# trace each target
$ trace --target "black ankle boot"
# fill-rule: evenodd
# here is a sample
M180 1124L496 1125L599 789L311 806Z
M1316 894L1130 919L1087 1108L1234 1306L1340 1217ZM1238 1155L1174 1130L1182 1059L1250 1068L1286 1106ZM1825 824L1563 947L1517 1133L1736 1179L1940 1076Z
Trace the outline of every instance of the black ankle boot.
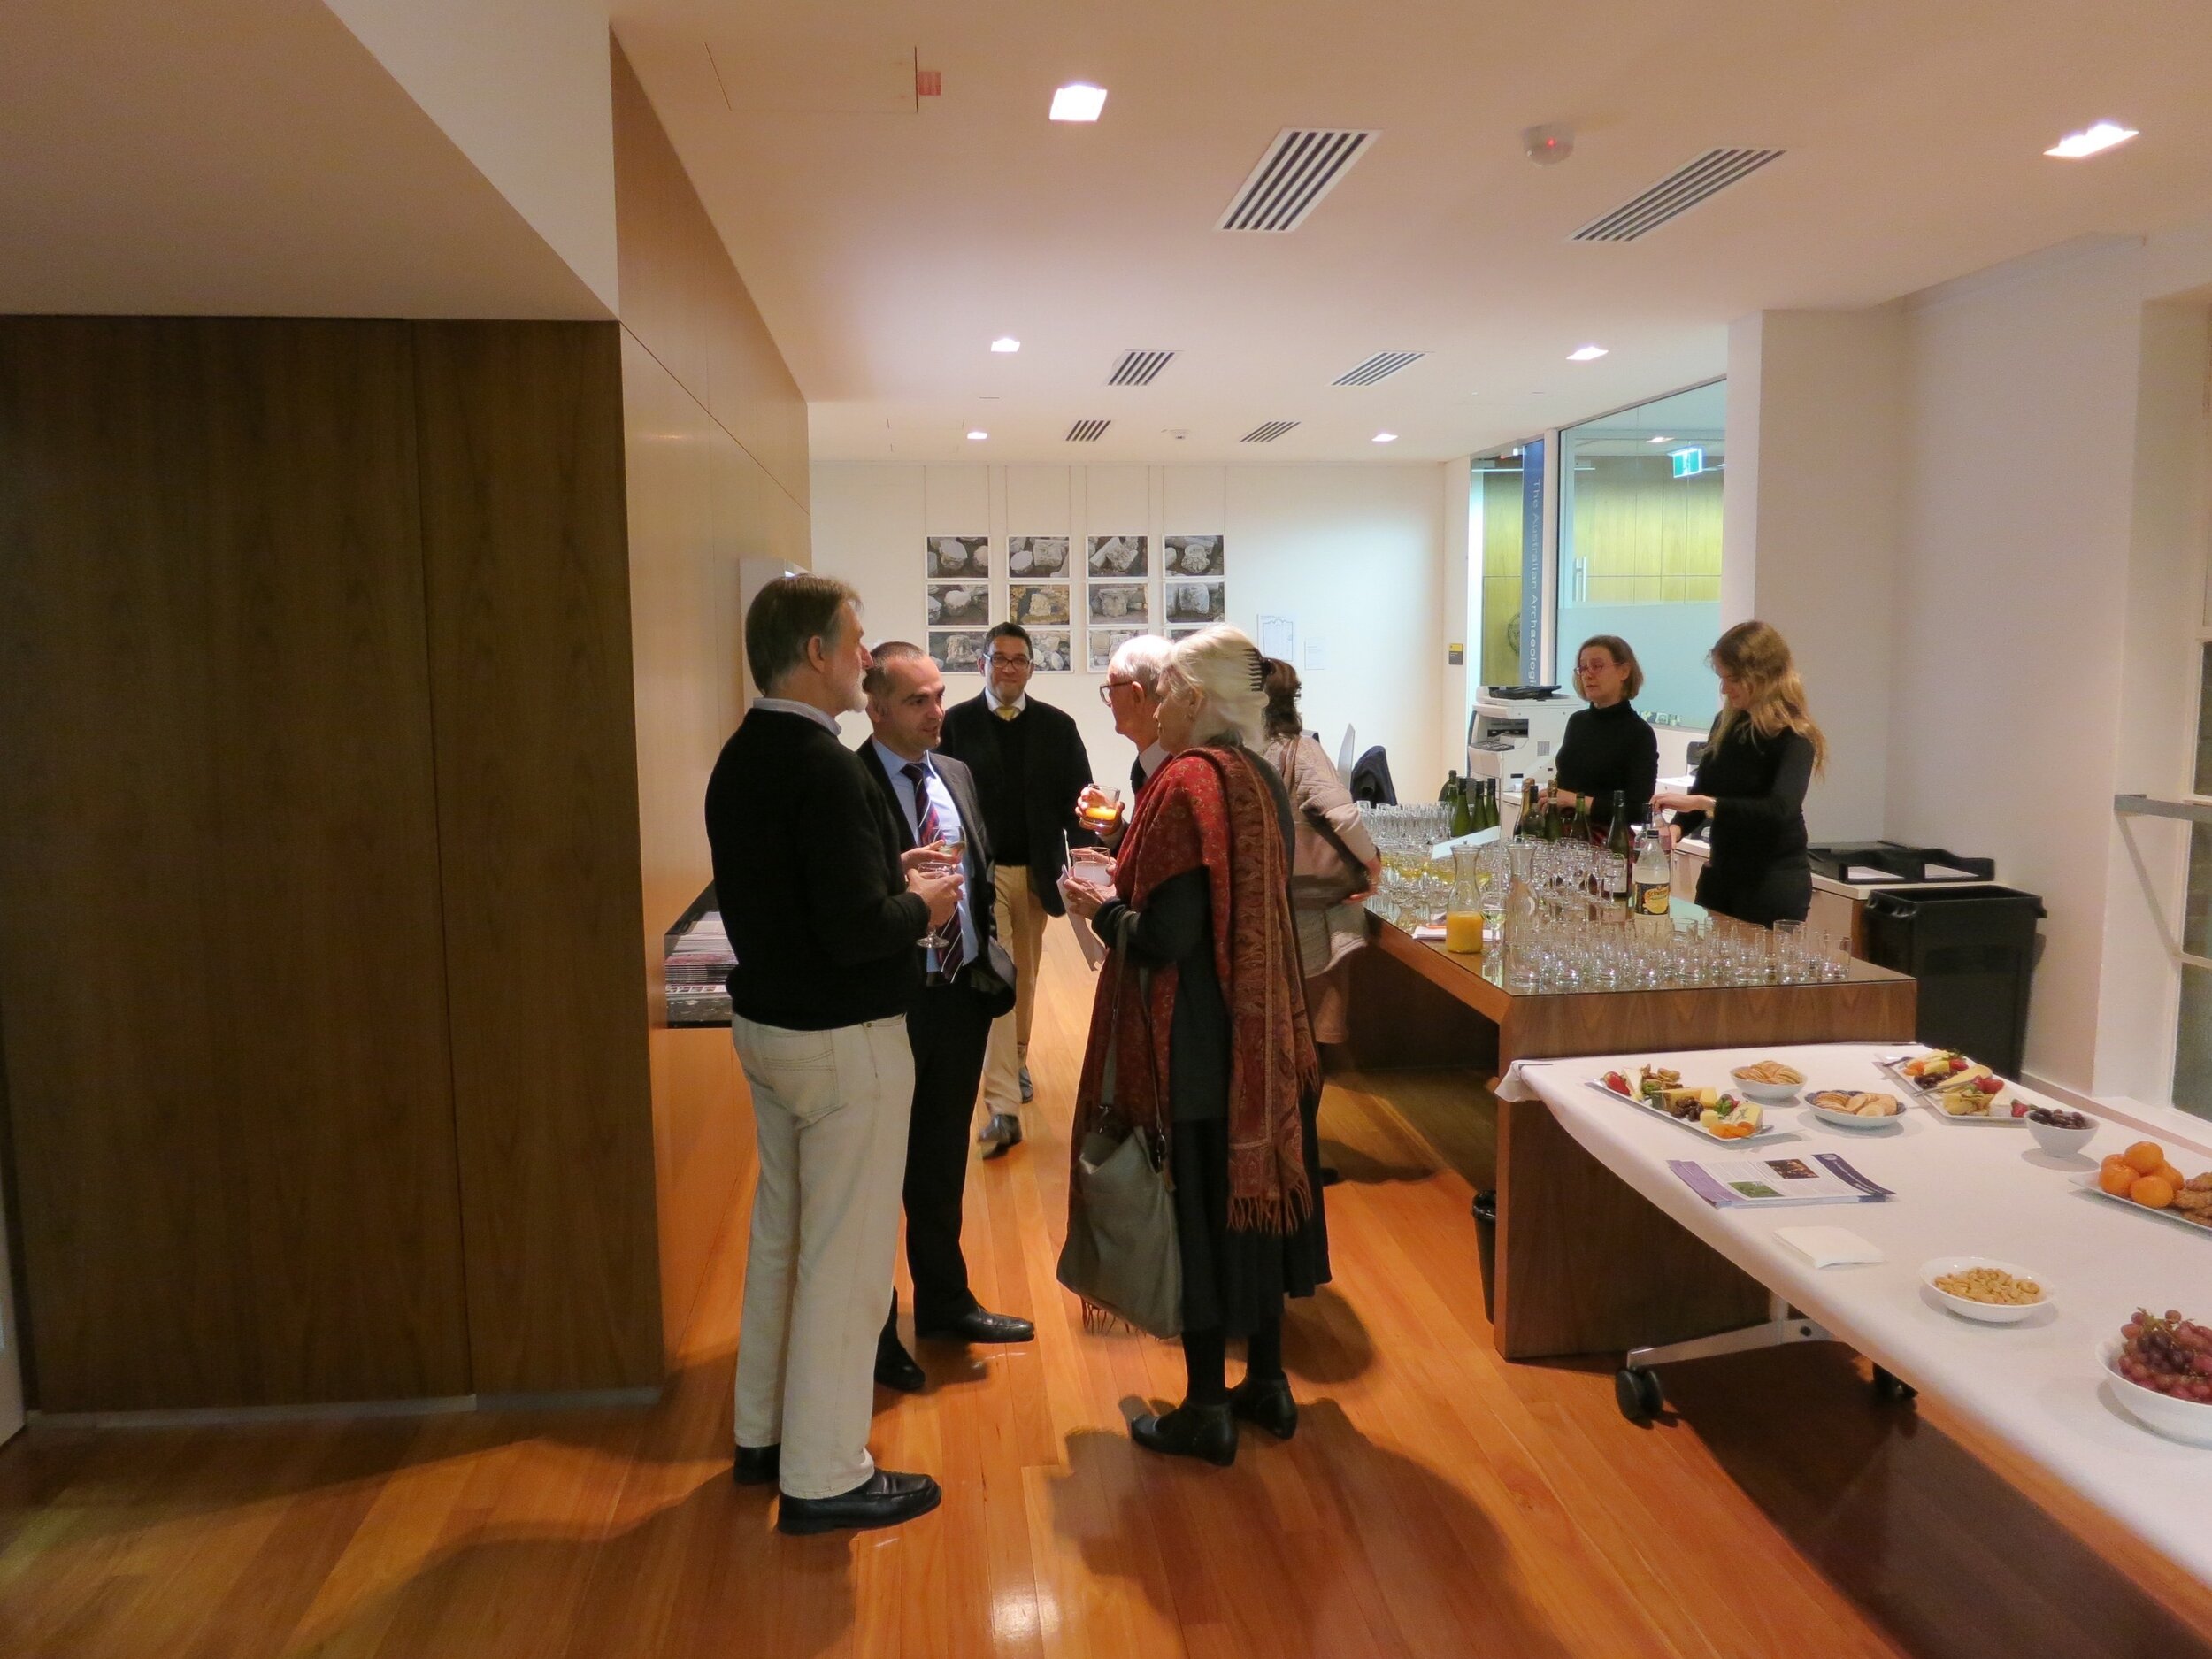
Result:
M1298 1419L1297 1406L1286 1377L1257 1378L1248 1376L1230 1394L1230 1404L1233 1416L1256 1425L1279 1440L1286 1440L1295 1433Z
M1162 1416L1140 1416L1130 1422L1131 1437L1140 1445L1156 1453L1199 1458L1224 1468L1233 1463L1237 1449L1237 1433L1229 1402L1209 1405L1184 1404Z

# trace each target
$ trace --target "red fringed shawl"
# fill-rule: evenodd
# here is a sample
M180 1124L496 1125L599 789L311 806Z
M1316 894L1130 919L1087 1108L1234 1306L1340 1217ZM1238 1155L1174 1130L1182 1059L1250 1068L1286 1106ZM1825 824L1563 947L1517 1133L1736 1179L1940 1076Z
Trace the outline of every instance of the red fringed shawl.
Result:
M1249 754L1240 749L1194 748L1174 756L1139 795L1117 865L1116 892L1139 911L1164 882L1202 865L1208 875L1216 967L1230 1020L1232 1064L1227 1106L1231 1230L1288 1233L1302 1223L1312 1202L1303 1157L1301 1104L1321 1087L1318 1057L1310 1036L1288 894L1288 866L1273 793ZM1098 1118L1107 1042L1117 1044L1117 1117L1166 1138L1171 1132L1169 1086L1172 1017L1179 973L1174 964L1153 968L1148 992L1138 972L1121 973L1118 945L1101 970L1079 1094L1071 1151L1079 1150ZM1117 1019L1114 987L1122 987Z

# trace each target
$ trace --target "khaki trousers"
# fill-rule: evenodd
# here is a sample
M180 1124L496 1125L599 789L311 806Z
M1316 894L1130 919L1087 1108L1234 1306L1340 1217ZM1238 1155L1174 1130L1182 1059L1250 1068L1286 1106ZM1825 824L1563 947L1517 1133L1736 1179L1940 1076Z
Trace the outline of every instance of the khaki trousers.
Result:
M1019 1073L1029 1050L1043 932L1048 914L1032 888L1026 866L995 866L995 918L998 936L1013 957L1017 971L1016 1009L993 1021L987 1048L983 1094L987 1110L1017 1116L1020 1109Z
M735 1381L735 1440L746 1448L780 1444L780 1490L801 1500L838 1496L869 1480L875 1467L867 1448L877 1342L892 1286L914 1070L903 1016L833 1030L797 1031L733 1018L733 1040L751 1088L758 1156Z

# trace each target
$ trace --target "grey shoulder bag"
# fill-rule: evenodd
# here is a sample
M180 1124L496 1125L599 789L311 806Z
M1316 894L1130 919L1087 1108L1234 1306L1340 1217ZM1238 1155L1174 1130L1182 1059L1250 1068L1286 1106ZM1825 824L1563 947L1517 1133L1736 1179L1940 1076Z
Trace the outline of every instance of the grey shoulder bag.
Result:
M1090 1305L1158 1338L1181 1334L1181 1263L1163 1141L1122 1119L1116 1106L1118 1007L1127 957L1126 947L1118 949L1096 1127L1084 1136L1071 1195L1068 1233L1057 1264L1056 1279ZM1149 972L1140 971L1141 996L1149 983Z

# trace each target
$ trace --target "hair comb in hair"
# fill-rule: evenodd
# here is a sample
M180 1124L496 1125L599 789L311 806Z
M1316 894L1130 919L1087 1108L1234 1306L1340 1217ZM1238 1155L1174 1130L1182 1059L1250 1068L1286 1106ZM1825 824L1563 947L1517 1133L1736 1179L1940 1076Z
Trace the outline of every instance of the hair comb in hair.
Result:
M1264 691L1269 660L1259 649L1254 648L1249 650L1251 679L1251 690Z

